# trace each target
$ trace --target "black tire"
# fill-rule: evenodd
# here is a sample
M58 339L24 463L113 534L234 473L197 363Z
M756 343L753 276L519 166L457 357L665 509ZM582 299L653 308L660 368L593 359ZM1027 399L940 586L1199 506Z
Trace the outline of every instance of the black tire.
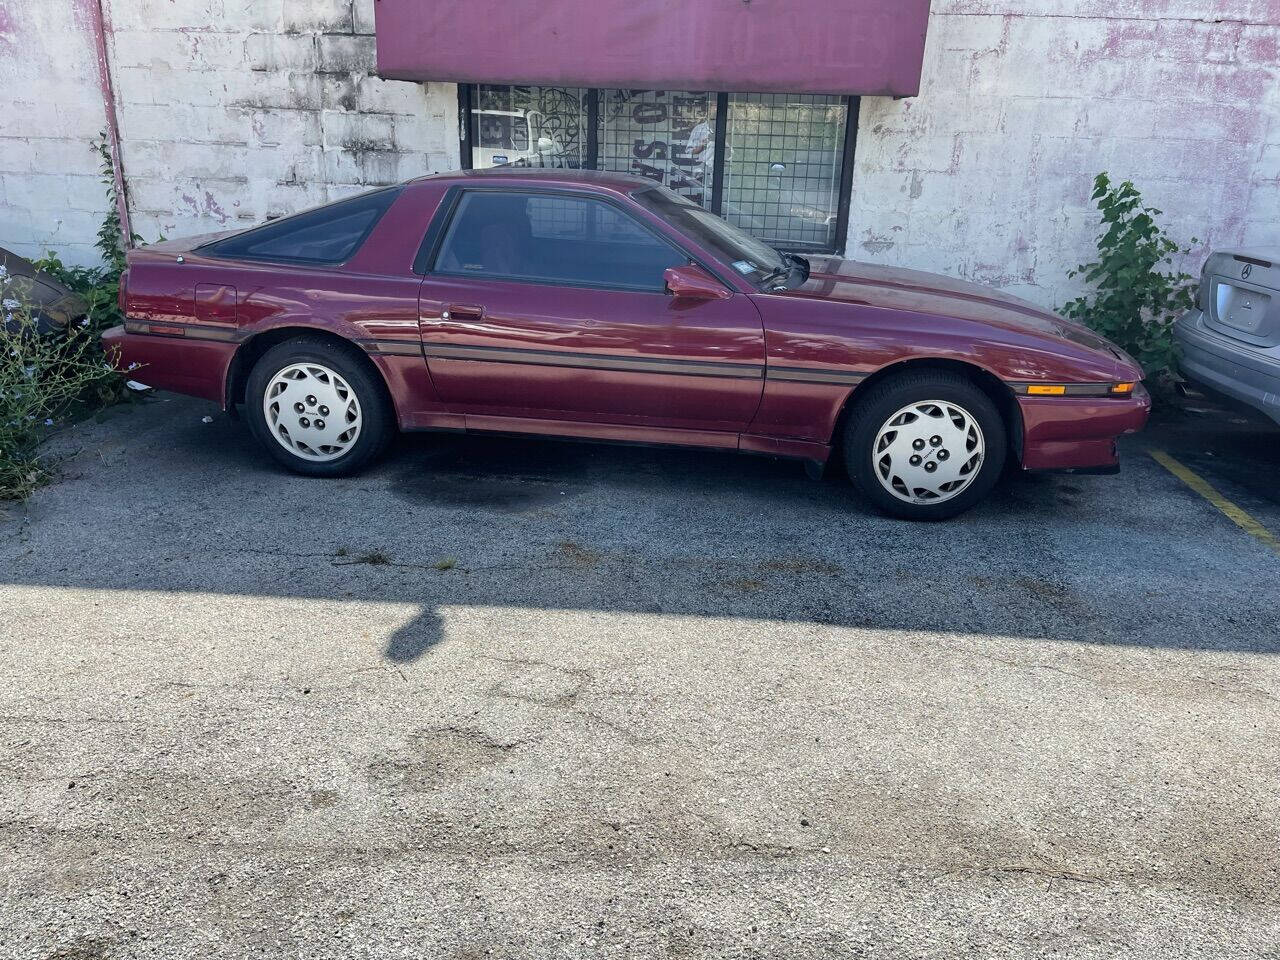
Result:
M337 477L351 475L363 469L382 453L395 432L395 419L389 396L381 379L354 350L320 337L299 336L269 348L256 362L248 378L245 397L246 413L251 431L273 459L291 471L312 477ZM354 442L346 452L330 460L311 460L285 447L273 434L264 409L264 396L269 385L278 373L291 365L307 362L318 364L331 370L344 380L354 394L359 408L360 427Z
M943 371L922 371L917 373L905 372L874 384L865 396L857 397L846 423L843 440L845 462L850 478L861 494L879 510L892 516L913 520L942 520L951 518L969 509L988 495L1001 477L1007 454L1007 433L1003 419L995 405L986 393L962 375ZM880 431L896 413L911 404L930 400L943 401L958 405L975 420L981 431L985 450L983 460L968 485L952 498L933 503L907 501L889 492L877 476L873 447Z

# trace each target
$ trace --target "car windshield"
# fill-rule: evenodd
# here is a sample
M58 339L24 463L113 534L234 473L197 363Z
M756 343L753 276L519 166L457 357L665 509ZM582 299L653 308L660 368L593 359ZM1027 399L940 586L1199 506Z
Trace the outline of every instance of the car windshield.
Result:
M790 266L784 256L768 245L737 228L718 216L684 198L665 187L655 186L637 192L634 196L638 202L703 246L715 252L741 274L758 283L779 276L786 276Z

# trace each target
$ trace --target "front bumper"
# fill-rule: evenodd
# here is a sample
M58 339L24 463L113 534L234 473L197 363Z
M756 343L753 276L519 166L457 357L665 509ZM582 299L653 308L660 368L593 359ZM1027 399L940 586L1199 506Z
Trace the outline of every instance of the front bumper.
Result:
M1280 348L1269 349L1240 342L1218 333L1208 327L1200 310L1193 308L1182 315L1175 324L1174 335L1181 348L1180 368L1187 378L1259 410L1280 424Z
M1151 408L1151 397L1140 383L1129 398L1018 397L1018 402L1023 421L1022 467L1028 470L1072 470L1104 472L1119 465L1115 441L1120 435L1138 432L1146 424Z
M236 343L128 332L124 326L116 326L105 331L101 338L104 349L115 368L138 382L157 388L202 398L224 405L228 368L237 348Z

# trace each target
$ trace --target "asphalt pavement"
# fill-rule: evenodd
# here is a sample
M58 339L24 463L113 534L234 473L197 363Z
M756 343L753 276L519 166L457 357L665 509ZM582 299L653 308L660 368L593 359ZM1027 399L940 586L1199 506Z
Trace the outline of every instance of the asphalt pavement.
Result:
M1235 411L1203 405L1125 441L1121 475L1010 477L984 506L949 524L911 524L874 515L840 479L812 481L792 462L719 453L449 435L405 437L371 473L333 482L279 473L238 424L201 402L163 395L77 426L57 439L62 478L0 518L0 878L0 956L29 958L416 957L1277 957L1280 925L1280 553L1149 456L1153 445L1186 466L1262 528L1280 536L1280 429Z

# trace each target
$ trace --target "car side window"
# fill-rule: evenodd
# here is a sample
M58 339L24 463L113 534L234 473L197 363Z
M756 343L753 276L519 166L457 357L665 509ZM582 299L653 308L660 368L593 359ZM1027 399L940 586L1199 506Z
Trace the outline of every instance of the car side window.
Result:
M235 258L322 264L338 264L350 259L397 196L398 189L377 191L334 203L267 224L206 245L200 249L215 255Z
M662 292L666 268L689 262L687 256L616 207L601 200L576 196L489 191L464 192L442 243L435 269L439 273Z

